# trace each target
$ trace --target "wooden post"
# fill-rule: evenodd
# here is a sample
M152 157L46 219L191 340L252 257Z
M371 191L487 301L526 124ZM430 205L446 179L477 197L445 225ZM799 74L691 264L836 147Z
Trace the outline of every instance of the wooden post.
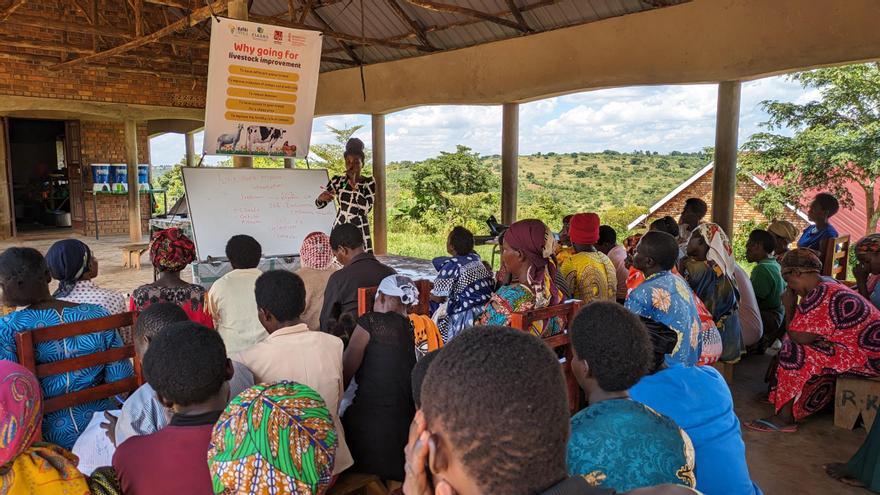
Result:
M185 147L186 167L195 167L196 165L195 157L194 134L191 132L187 132L185 135Z
M230 18L247 21L249 17L248 4L249 4L248 0L230 0L228 3L228 14ZM253 157L245 156L233 156L233 167L238 168L253 168ZM246 139L247 135L242 137Z
M140 202L138 186L138 159L137 136L137 124L135 120L127 119L124 123L124 135L125 155L127 167L128 183L128 212L130 240L137 243L141 242L142 238L142 232Z
M738 145L738 133L740 106L741 86L740 81L725 81L720 83L718 89L714 165L713 180L712 221L720 226L731 239L734 235L733 223L735 200L736 178L736 165Z
M290 169L295 168L295 159L293 158L284 158L284 168L286 168Z
M385 131L385 116L381 114L372 114L372 161L373 175L376 187L373 208L373 245L374 253L378 255L387 254L387 211L386 178Z
M502 171L501 212L503 224L508 225L516 221L517 215L518 164L518 127L519 105L515 103L504 103L503 108L502 153Z

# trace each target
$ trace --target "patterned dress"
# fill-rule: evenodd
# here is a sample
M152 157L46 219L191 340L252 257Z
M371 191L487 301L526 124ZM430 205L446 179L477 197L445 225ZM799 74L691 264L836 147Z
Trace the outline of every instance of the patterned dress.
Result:
M795 420L800 420L826 407L834 398L834 387L837 375L847 373L871 377L880 375L880 311L858 294L840 283L826 279L801 300L789 325L789 331L817 334L818 339L807 345L795 343L786 334L779 354L775 385L769 397L777 412L787 403L794 399L793 412Z
M132 293L130 307L131 311L142 311L154 303L166 302L178 305L184 310L192 321L212 329L214 328L213 318L205 310L206 292L204 288L194 283L184 287L160 287L152 285L141 286Z
M739 294L733 275L725 275L713 261L699 261L689 257L681 260L682 268L681 275L688 283L694 292L710 311L713 319L721 335L723 349L720 360L730 362L738 360L741 354L742 345L741 330L738 316Z
M87 304L81 304L73 307L63 308L61 312L55 310L22 309L0 319L0 359L18 362L15 334L29 330L108 316L108 311L98 306ZM84 390L94 386L124 379L133 376L132 365L128 359L109 364L91 367L68 373L49 376L40 380L43 397L49 398L72 392ZM90 421L94 412L118 408L111 400L101 400L45 414L43 421L43 437L46 441L70 449ZM44 364L87 355L123 346L123 341L115 329L101 332L36 344L35 355L37 364Z
M479 320L479 325L492 325L509 326L511 314L517 312L528 311L536 308L536 299L531 289L522 284L516 283L500 287L491 297L489 303L485 306L485 311ZM555 317L547 321L535 321L529 329L530 333L538 337L552 336L561 332L563 326L560 318Z
M617 285L616 269L608 257L600 252L588 252L584 251L570 256L560 265L560 272L564 277L573 298L582 300L585 304L595 300L616 301Z
M476 320L481 314L485 305L490 299L494 286L493 276L483 263L479 255L474 252L466 256L457 256L449 258L440 258L433 260L438 272L431 294L435 296L447 298L446 315L438 318L438 328L445 344L464 329L472 326Z
M335 225L350 223L359 228L362 234L366 251L372 251L372 243L370 233L369 222L367 214L372 209L376 187L375 180L371 177L362 177L354 189L345 175L332 177L326 187L326 191L334 195L338 203L338 207ZM328 202L316 200L315 204L320 209L326 207Z
M638 402L628 399L612 399L602 401L585 409L572 417L571 433L567 451L568 473L573 476L583 476L598 486L624 492L639 488L665 484L674 484L694 487L696 481L694 472L695 460L694 448L688 435L669 418Z

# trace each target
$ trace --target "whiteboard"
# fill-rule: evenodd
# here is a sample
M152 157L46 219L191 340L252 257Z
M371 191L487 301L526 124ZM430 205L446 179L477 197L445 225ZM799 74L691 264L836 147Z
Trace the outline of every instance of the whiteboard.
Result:
M328 172L324 169L271 169L184 167L183 172L185 192L199 260L225 257L225 245L233 235L244 234L254 237L261 245L263 256L276 256L298 254L303 240L310 232L319 231L329 233L335 221L336 210L333 202L318 210L314 202L328 182Z

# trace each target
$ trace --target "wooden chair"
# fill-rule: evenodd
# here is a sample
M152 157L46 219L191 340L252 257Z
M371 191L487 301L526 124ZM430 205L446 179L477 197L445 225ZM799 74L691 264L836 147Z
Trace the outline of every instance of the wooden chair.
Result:
M560 317L563 321L564 332L559 334L543 338L545 344L566 359L561 364L566 383L570 414L575 415L585 404L583 393L571 369L571 363L573 359L573 353L570 343L570 336L568 332L571 323L583 304L581 300L569 300L562 304L524 312L513 313L510 318L511 327L528 332L533 323L539 321L546 321L554 317Z
M850 235L843 235L828 241L823 260L823 266L822 275L831 277L844 282L847 276L849 256Z
M426 315L430 314L430 293L433 287L433 283L428 280L416 280L414 283L419 292L419 302L411 308L410 313ZM368 312L372 311L378 287L374 286L375 287L358 288L358 317Z
M147 242L142 244L129 244L121 247L123 260L123 268L134 268L138 270L140 269L140 258L149 249L150 245Z
M125 379L99 385L83 390L64 394L43 400L43 412L47 413L70 407L113 397L117 395L133 392L143 383L140 362L135 358L134 345L129 345L91 354L43 364L37 364L35 354L35 346L40 343L134 325L137 313L127 312L111 316L20 332L15 335L19 363L34 373L38 379L53 375L71 372L82 369L126 359L134 359L135 376Z

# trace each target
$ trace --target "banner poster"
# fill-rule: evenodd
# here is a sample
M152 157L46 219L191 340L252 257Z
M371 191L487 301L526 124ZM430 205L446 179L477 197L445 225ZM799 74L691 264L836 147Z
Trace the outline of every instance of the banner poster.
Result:
M203 152L209 155L270 156L279 157L306 157L309 148L322 49L322 36L320 32L295 29L224 18L219 18L219 22L212 22L209 61Z

